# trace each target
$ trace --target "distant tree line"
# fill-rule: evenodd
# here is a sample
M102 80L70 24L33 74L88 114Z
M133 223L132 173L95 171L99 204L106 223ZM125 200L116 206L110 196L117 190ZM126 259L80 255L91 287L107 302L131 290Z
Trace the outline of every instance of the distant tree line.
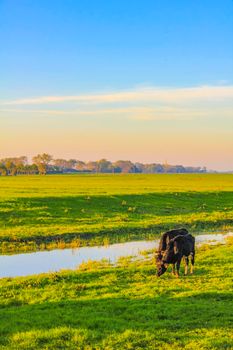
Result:
M182 165L175 165L154 163L148 164L136 163L126 160L119 160L115 162L111 162L105 159L102 159L98 161L93 161L85 162L80 160L72 159L67 160L65 159L55 159L50 155L45 153L43 154L38 154L32 158L32 163L29 163L26 156L17 157L0 159L0 175L4 176L21 174L23 175L40 174L44 175L46 174L73 173L77 172L94 173L142 173L146 174L161 173L206 173L206 167L186 167Z

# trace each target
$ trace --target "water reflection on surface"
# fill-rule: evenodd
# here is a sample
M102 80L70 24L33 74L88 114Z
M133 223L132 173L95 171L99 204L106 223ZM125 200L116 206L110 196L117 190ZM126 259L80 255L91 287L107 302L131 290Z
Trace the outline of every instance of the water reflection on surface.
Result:
M137 241L113 244L108 246L104 246L84 247L72 249L57 250L29 253L25 254L5 255L0 255L0 277L10 277L23 276L47 272L58 271L62 269L76 269L80 264L89 260L94 260L99 261L105 258L114 264L121 256L139 256L141 251L155 249L158 247L159 239L151 241ZM217 233L219 234L204 234L196 236L196 245L207 244L224 244L227 238L228 237L233 235L233 233L223 234Z

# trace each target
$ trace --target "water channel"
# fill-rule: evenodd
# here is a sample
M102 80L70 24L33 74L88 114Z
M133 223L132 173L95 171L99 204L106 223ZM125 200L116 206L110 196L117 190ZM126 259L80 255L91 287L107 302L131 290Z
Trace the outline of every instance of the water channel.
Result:
M136 241L113 244L106 246L83 247L70 249L64 249L62 250L58 249L50 251L42 251L30 253L10 255L0 255L0 277L9 277L24 276L48 272L54 272L63 269L74 269L84 262L91 260L99 261L103 259L106 259L115 264L120 257L134 256L136 257L140 256L140 252L157 248L159 243L159 239L151 241ZM206 234L201 234L196 236L196 245L207 244L224 244L228 236L233 236L232 232L225 234L218 233Z

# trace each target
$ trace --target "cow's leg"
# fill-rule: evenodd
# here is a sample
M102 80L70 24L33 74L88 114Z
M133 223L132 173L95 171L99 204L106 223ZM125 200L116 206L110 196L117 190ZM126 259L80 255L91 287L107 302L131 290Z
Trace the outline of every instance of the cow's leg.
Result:
M172 274L175 275L176 274L175 271L175 264L172 264Z
M190 273L192 274L194 269L195 255L195 254L193 251L191 254L191 268Z
M181 258L179 258L176 264L176 276L179 277L179 273L181 261Z
M188 268L189 260L188 256L186 256L184 257L185 265L185 273L183 274L187 275L188 273Z

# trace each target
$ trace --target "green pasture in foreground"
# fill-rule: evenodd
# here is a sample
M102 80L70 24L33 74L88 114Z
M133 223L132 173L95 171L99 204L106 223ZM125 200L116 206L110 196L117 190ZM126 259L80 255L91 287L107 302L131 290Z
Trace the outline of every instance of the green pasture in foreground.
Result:
M197 251L197 257L194 275L182 276L178 279L169 273L164 274L159 280L155 275L155 267L151 258L142 262L123 263L122 267L112 268L108 267L95 269L94 264L84 265L81 270L47 274L28 277L2 279L0 285L0 349L23 349L40 350L44 349L105 350L146 350L154 349L165 350L178 350L182 349L191 350L220 350L233 349L233 324L232 283L233 247L229 242L227 246L204 247Z
M166 229L178 226L184 226L194 231L202 230L227 230L233 227L233 175L211 174L175 174L137 175L133 174L119 175L80 175L21 176L13 177L0 177L0 248L2 252L9 250L22 250L51 249L55 247L74 246L80 245L80 238L88 238L94 244L104 238L111 241L123 239L127 234L132 234L134 238L146 233L154 235Z

